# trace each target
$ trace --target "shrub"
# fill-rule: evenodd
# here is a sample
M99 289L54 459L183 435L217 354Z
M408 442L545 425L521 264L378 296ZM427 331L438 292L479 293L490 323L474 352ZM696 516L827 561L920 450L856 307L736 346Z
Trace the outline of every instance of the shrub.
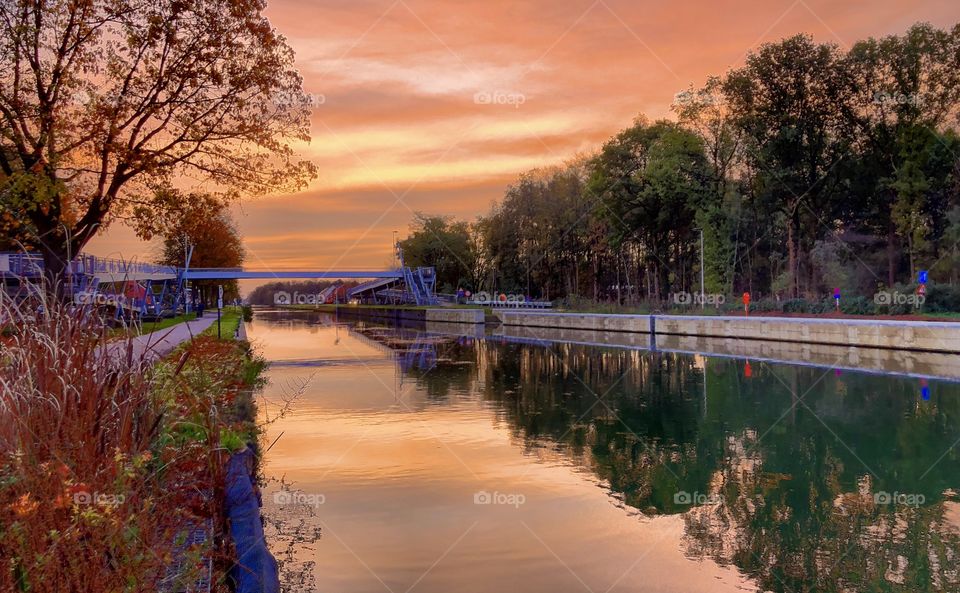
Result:
M922 310L933 313L954 312L960 312L960 286L954 286L942 284L928 284L926 298Z
M876 307L872 299L861 296L850 298L842 298L840 304L842 313L860 315L872 315L876 313Z

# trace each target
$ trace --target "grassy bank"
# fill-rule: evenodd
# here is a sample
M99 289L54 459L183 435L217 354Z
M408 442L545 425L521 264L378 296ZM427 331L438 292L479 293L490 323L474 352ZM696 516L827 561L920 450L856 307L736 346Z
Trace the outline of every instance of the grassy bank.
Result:
M232 340L233 330L226 330L222 341L214 335L201 335L156 364L102 354L110 332L96 320L71 313L55 305L40 319L26 309L4 311L15 320L13 331L0 342L0 512L0 590L39 593L67 591L102 592L160 590L162 585L189 590L204 571L205 559L213 560L213 591L229 591L225 575L234 560L226 541L222 506L226 458L258 437L253 398L264 363L245 344ZM182 548L179 544L194 527L207 534L205 541ZM180 561L177 573L168 569L176 557Z
M220 334L223 339L232 339L243 317L243 311L241 307L228 306L221 310L220 329ZM212 324L199 335L203 336L209 336L216 337L218 333L218 325L216 319L217 311L215 309L206 311L205 315L211 315L214 319Z
M192 314L182 314L174 317L164 318L158 320L144 321L128 325L124 325L110 329L107 335L111 338L120 338L129 335L143 335L169 328L184 322L194 319L196 315Z

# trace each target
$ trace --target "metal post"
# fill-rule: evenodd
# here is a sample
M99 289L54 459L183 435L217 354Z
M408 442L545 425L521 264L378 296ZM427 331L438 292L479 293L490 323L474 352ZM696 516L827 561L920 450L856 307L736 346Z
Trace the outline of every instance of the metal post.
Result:
M189 314L192 308L191 306L194 295L191 294L191 298L188 299L186 295L190 285L189 281L181 277L189 271L190 263L192 258L193 248L189 243L188 237L184 234L184 267L178 280L177 294L174 298L174 310L176 311L177 304L177 299L183 298L184 304L184 313Z
M700 267L701 299L701 309L705 309L705 284L704 280L705 276L704 263L705 259L704 252L704 241L703 228L699 229L700 237Z
M399 248L398 231L394 229L393 234L393 255L394 261L396 266L399 267L399 257L398 259Z

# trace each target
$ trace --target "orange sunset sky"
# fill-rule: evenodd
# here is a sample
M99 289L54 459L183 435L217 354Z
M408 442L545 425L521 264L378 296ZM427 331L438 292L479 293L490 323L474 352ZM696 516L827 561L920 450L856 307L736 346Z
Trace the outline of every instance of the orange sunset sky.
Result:
M918 20L949 28L960 20L958 0L831 1L827 0L664 1L574 0L570 1L272 0L265 12L294 48L306 91L317 96L312 118L312 141L301 153L317 163L321 175L303 193L247 199L233 211L247 247L249 269L372 269L387 266L393 229L405 234L414 210L468 218L485 213L519 172L560 163L577 154L591 152L641 112L652 118L669 117L674 94L742 63L749 49L802 31L846 48L860 38L900 33ZM137 241L130 231L115 225L88 246L87 251L104 256L151 257L157 248ZM495 95L514 104L485 104L482 100Z

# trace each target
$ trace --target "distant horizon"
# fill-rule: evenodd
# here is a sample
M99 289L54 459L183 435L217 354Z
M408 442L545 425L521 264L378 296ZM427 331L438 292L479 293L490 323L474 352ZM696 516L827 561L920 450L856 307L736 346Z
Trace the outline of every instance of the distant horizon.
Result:
M471 219L487 212L509 184L525 171L562 164L578 155L592 153L637 116L674 119L669 107L676 94L742 64L747 54L761 45L800 33L846 48L862 38L900 34L917 21L949 28L960 16L950 2L919 2L908 5L892 1L836 5L828 2L744 3L736 10L704 2L671 3L654 9L624 2L600 1L561 6L543 3L486 3L469 6L407 2L356 2L333 7L278 0L269 4L266 14L295 50L305 89L314 99L311 144L298 147L302 156L316 162L320 175L305 192L244 200L232 208L247 251L247 266L258 269L377 269L389 264L394 229L404 238L415 211ZM156 253L156 246L138 240L131 230L117 222L87 246L88 254L145 259ZM260 283L244 283L244 293ZM706 56L698 45L711 48Z

